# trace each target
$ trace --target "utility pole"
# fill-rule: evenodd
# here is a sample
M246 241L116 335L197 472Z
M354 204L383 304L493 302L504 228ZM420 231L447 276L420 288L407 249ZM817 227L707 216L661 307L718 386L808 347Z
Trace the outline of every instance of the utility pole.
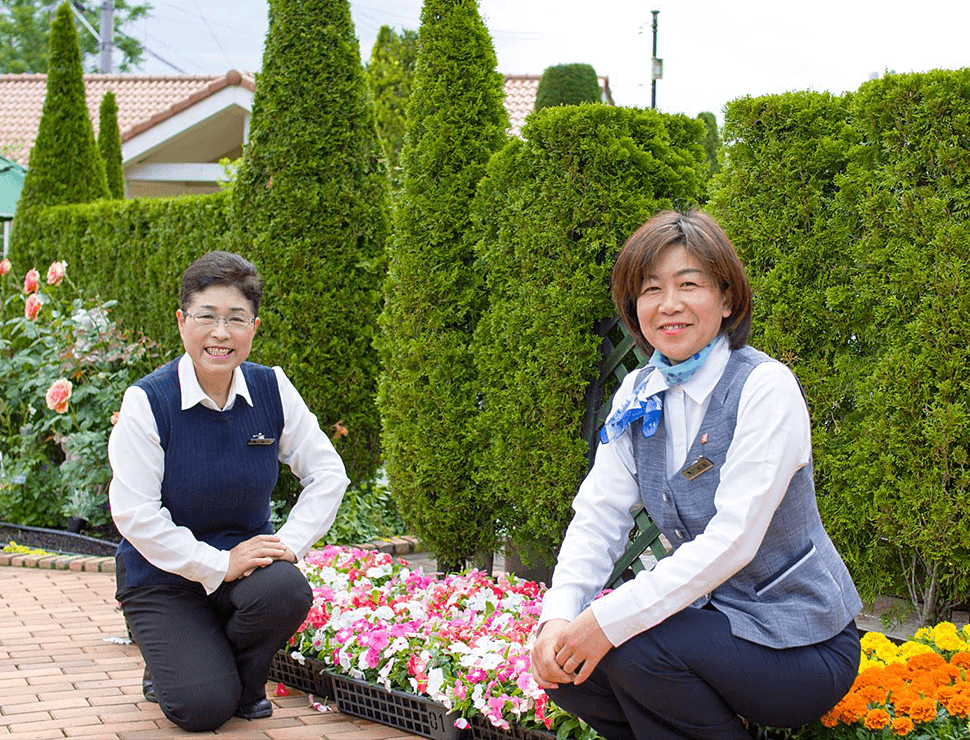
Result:
M99 71L103 74L112 74L113 28L113 0L103 0L100 7L100 54Z
M653 42L651 64L651 108L656 109L656 84L658 79L662 79L663 73L663 60L657 58L657 42L658 18L659 10L653 10L652 13L653 18L652 22Z

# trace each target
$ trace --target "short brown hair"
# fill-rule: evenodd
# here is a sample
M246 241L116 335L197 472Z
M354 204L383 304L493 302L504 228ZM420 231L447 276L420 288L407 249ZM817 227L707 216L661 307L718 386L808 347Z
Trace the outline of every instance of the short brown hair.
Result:
M611 287L614 302L621 319L641 350L649 353L654 350L641 331L637 314L637 300L641 293L644 279L652 273L658 259L670 248L682 246L701 266L723 293L732 310L730 315L722 320L720 332L726 333L731 349L738 349L747 343L751 321L751 290L741 262L732 244L723 230L712 217L698 210L691 210L685 213L674 211L662 211L645 223L628 239L617 258L612 274Z
M263 283L254 265L238 254L222 251L211 251L196 260L183 272L181 287L181 307L184 312L189 306L194 296L212 285L219 285L233 287L239 290L250 303L254 316L258 316L263 290Z

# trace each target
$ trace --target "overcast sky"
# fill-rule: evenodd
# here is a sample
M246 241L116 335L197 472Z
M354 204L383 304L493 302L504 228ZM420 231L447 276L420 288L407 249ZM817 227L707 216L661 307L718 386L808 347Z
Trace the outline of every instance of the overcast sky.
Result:
M657 0L651 4L646 0L480 0L480 10L493 37L500 73L539 74L549 65L575 62L592 63L598 74L607 76L617 105L648 107L650 103L650 60L652 48L652 10L658 10L658 57L663 59L663 79L657 82L657 107L664 112L679 112L694 116L703 110L715 112L720 122L723 104L738 97L801 90L844 92L887 70L898 72L924 71L936 68L955 69L970 65L970 0L876 0ZM267 0L150 0L155 7L149 18L126 29L154 53L189 74L221 74L231 68L259 70L267 24ZM363 57L366 61L379 28L386 24L398 29L419 29L421 0L352 0L351 9ZM155 74L177 73L157 58L150 56L140 71Z

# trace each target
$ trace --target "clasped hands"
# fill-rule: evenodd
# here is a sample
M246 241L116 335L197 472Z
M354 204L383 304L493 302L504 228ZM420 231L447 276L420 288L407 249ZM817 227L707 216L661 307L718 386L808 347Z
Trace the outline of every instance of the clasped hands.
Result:
M230 582L248 576L258 568L266 567L276 560L281 560L296 563L296 556L287 546L283 544L277 535L258 535L250 539L242 542L230 549L230 558L229 567L224 580Z
M580 684L586 680L603 657L613 646L597 622L591 610L587 608L572 622L561 619L551 620L543 624L531 653L531 668L533 676L540 687L546 689L558 688L559 684L570 683Z

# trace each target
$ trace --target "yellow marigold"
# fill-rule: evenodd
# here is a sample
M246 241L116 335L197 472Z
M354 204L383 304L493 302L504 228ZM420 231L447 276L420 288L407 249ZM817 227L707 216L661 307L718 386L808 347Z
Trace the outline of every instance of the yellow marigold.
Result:
M877 708L869 711L866 715L864 723L865 727L870 730L877 730L887 727L891 724L892 720L891 716L883 709Z
M906 736L915 729L915 725L911 719L907 717L896 717L892 722L891 728L895 736Z
M908 641L898 648L898 656L904 661L916 656L926 654L935 654L933 648L928 645L910 641Z
M914 702L908 714L915 723L923 723L930 722L936 719L938 711L936 699L930 698L922 698Z

